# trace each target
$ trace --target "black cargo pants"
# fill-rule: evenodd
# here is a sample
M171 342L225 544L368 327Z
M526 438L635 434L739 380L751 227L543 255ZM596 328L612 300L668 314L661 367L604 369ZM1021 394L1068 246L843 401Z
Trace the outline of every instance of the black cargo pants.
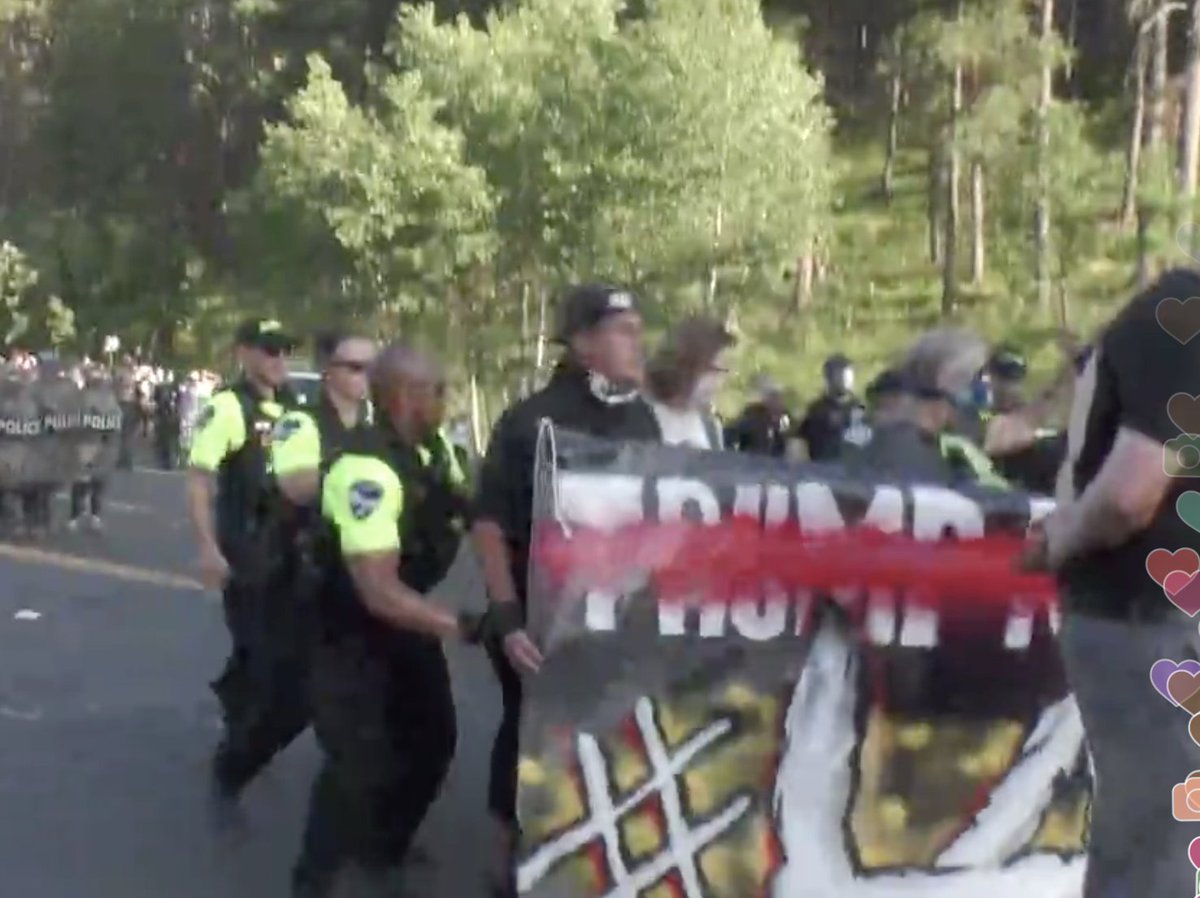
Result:
M435 639L409 633L378 633L343 637L318 645L314 652L311 679L314 728L325 757L312 792L301 854L294 871L294 895L318 898L329 895L342 868L352 863L377 881L397 874L419 827L440 790L455 752L457 730L449 671L442 647Z
M302 733L310 721L308 694L309 639L302 613L306 608L305 589L309 587L295 577L297 568L268 562L280 559L279 548L261 540L229 559L233 573L223 593L223 609L232 644L231 653L220 676L211 685L222 707L226 731L214 757L214 773L218 785L225 794L237 795L282 751Z

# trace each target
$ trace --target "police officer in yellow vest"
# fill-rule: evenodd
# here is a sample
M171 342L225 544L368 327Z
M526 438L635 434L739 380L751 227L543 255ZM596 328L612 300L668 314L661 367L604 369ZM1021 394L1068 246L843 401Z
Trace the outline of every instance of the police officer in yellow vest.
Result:
M272 469L279 488L291 505L300 508L315 507L318 496L319 476L333 458L347 447L356 430L368 422L368 374L376 353L375 341L343 332L335 331L322 334L316 340L316 363L322 374L322 387L315 407L308 409L293 409L281 417L276 425L271 453Z
M222 589L225 618L233 649L223 671L212 685L222 707L226 732L214 758L214 795L223 818L235 809L240 792L276 753L278 724L275 698L263 676L271 652L269 618L273 598L269 594L264 540L270 513L269 447L275 425L289 403L285 388L287 373L284 357L296 343L275 320L253 319L242 324L236 332L236 352L242 375L233 385L214 394L198 418L190 455L187 488L189 513L197 534L200 572L207 587Z
M399 345L383 350L371 371L375 422L360 443L334 461L322 482L321 506L333 545L319 607L320 636L311 660L313 726L326 756L313 790L301 854L293 874L294 898L322 898L331 894L344 867L358 874L368 895L393 896L411 840L438 793L453 756L456 742L455 713L443 640L480 641L488 617L450 613L426 601L425 594L443 579L458 552L466 511L451 460L455 456L439 433L444 403L444 379L439 366L427 356Z

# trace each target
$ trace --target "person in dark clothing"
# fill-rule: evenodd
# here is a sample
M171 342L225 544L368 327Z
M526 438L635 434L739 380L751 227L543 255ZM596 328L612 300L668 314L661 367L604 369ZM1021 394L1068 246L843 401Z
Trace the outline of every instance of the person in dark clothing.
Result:
M737 419L727 426L724 436L725 447L729 450L781 458L786 454L791 421L781 388L769 378L764 378L760 385L760 399L747 405Z
M658 441L661 435L654 413L642 398L643 358L642 320L631 292L602 284L572 288L562 300L557 338L567 349L545 388L507 409L494 428L481 472L473 535L482 562L490 603L519 624L523 619L532 521L536 447L540 422L547 418L559 427L612 440ZM503 719L492 751L488 806L505 830L506 893L516 894L511 852L514 846L519 719L522 695L521 676L537 672L542 659L530 635L518 628L489 650L503 693Z
M828 461L838 457L845 442L864 446L871 437L866 424L866 408L853 392L854 372L852 363L846 356L839 354L827 359L823 367L825 393L811 404L796 430L796 436L805 443L809 459L813 461Z
M164 470L172 469L178 464L180 424L178 410L178 391L175 379L171 377L156 385L153 393L155 450L160 467Z
M1178 393L1192 394L1200 380L1200 348L1175 337L1156 317L1160 306L1200 295L1200 274L1182 269L1170 271L1128 303L1103 332L1075 386L1067 438L1067 458L1059 482L1058 505L1032 539L1026 564L1057 573L1063 594L1062 649L1068 676L1078 701L1096 779L1083 898L1195 894L1195 872L1187 862L1189 843L1197 833L1170 812L1172 789L1200 765L1200 752L1178 708L1154 695L1146 674L1159 659L1178 661L1200 658L1192 586L1168 593L1164 574L1151 571L1152 553L1196 546L1196 533L1177 511L1177 502L1195 483L1196 436L1182 431L1172 416Z
M1025 393L1027 367L1024 357L1014 347L1002 347L993 353L986 370L992 402L979 414L982 436L979 441L998 469L1007 479L1029 491L1046 495L1054 493L1057 473L1065 456L1065 434L1056 428L1043 426L1063 399L1074 377L1076 352L1073 346L1064 345L1067 363L1053 383L1036 401L1028 402Z
M855 462L866 473L902 476L905 480L953 485L979 482L979 475L968 465L958 463L957 454L945 451L944 437L956 421L959 407L969 402L976 375L986 360L986 344L969 330L947 328L928 333L913 345L890 388L893 398L888 414L875 418L870 441L854 456Z
M205 586L222 589L223 607L233 646L221 675L211 685L222 707L226 731L213 759L213 800L219 824L236 822L237 801L242 791L277 751L274 734L263 722L271 719L276 698L263 672L274 670L271 659L275 650L269 612L282 598L270 595L272 522L269 453L274 427L292 401L286 390L286 368L283 357L296 343L276 321L253 319L242 324L235 335L243 379L213 395L200 417L190 453L187 489L188 510L197 534L199 565Z
M439 791L453 758L457 736L451 681L442 643L453 640L477 643L484 637L486 615L448 613L427 600L425 595L442 580L457 554L466 513L447 452L432 452L444 406L445 377L435 360L396 344L385 349L372 368L371 387L377 419L359 433L330 466L321 486L320 506L331 540L317 614L319 633L311 656L314 729L325 756L312 793L301 854L292 878L294 898L325 898L333 894L342 871L357 873L366 894L386 898L402 895L404 870L414 836Z

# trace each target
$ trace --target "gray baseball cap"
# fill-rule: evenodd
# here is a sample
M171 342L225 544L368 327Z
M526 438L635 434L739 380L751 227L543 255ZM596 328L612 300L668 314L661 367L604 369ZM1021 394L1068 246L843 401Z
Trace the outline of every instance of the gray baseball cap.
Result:
M976 378L988 361L988 346L981 337L969 329L957 327L945 327L929 331L916 340L909 349L900 368L900 373L908 391L922 398L943 398L961 395L969 391Z

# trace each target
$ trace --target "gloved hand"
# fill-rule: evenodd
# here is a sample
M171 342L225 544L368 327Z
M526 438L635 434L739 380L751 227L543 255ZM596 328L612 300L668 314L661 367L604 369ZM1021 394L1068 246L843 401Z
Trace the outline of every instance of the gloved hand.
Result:
M502 642L506 636L521 629L523 625L523 613L518 603L514 602L491 603L484 613L464 611L458 614L459 628L465 643L478 644L488 641Z

